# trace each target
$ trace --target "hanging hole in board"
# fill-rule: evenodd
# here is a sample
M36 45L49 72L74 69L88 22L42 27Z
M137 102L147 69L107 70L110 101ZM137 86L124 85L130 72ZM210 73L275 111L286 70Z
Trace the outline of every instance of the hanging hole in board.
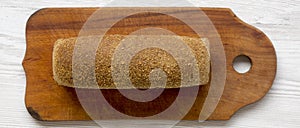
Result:
M246 73L250 70L252 66L252 62L250 58L248 56L244 55L240 55L236 57L235 58L233 61L233 67L235 71L242 74Z

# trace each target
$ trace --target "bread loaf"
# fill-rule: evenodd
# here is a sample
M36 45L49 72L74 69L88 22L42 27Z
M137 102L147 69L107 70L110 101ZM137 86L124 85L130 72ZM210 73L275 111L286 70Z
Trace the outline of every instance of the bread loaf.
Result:
M170 45L171 48L179 53L179 55L190 54L196 59L196 65L197 69L192 69L200 73L199 78L194 78L201 81L197 84L188 85L182 84L183 72L179 64L178 59L174 58L174 56L164 49L157 47L150 47L139 51L129 60L128 71L128 76L118 76L120 79L113 79L113 74L112 69L116 66L124 64L123 60L115 64L117 65L112 65L114 55L122 40L124 40L128 36L120 35L105 35L97 48L95 56L95 68L81 69L84 67L72 67L72 59L74 55L74 49L78 38L81 41L87 41L97 39L91 36L60 39L55 42L53 52L53 76L55 81L60 85L71 87L75 87L73 81L74 74L79 78L85 79L85 83L86 83L87 77L95 77L96 81L98 85L97 88L104 89L117 89L116 84L124 82L122 77L127 77L135 87L139 89L158 88L174 88L195 86L207 84L209 80L210 64L210 59L207 41L202 39L182 36L164 35L138 36L146 41L154 38L157 39L164 43L172 43L169 38L174 38L182 40L190 49L189 53L178 45ZM165 73L166 77L165 85L159 84L151 87L151 73L157 69L159 69ZM179 58L185 66L190 66L191 62L184 56ZM78 88L86 88L93 89L97 87L88 84L78 84L77 89ZM118 89L130 89L134 87L132 86L123 85L118 87ZM85 73L72 74L72 69L75 68ZM85 52L75 54L83 54L94 46L85 45ZM88 73L93 71L95 72L94 76ZM123 54L117 57L122 59ZM126 44L122 45L126 48ZM185 71L189 73L193 71ZM129 48L133 48L131 45Z

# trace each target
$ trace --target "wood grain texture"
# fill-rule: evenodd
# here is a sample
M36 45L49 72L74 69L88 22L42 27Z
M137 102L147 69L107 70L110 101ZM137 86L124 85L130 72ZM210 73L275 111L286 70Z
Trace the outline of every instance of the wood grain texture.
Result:
M59 39L64 38L77 37L83 25L86 21L98 8L59 8L53 9L49 8L40 10L31 16L27 24L26 32L27 48L23 64L26 73L27 83L25 102L29 112L35 119L48 121L57 120L88 120L89 118L79 103L74 89L60 86L53 80L52 71L52 52L54 43ZM243 22L234 15L231 10L223 8L201 8L210 19L216 28L222 41L225 50L227 74L224 92L216 109L209 118L209 120L227 120L239 109L262 98L268 91L272 85L276 72L276 55L272 44L268 38L259 30ZM169 30L180 36L198 37L185 23L169 16L153 13L139 13L121 20L112 26L106 34L116 34L127 35L137 30L148 27L157 27ZM166 108L168 108L177 96L178 89L166 89L158 99L154 102L144 103L132 102L123 97L117 90L101 90L105 97L114 108L126 114L134 116L149 116L162 111ZM209 84L199 87L199 93L194 105L183 120L197 120L209 89ZM244 74L237 73L232 67L234 58L240 55L246 55L251 59L252 65L251 70ZM92 24L102 20L112 20L116 17L112 12L116 10L124 12L134 10L145 10L145 8L102 8L103 16L93 20ZM200 9L190 8L156 8L153 10L161 10L187 16L185 12L196 12ZM95 23L84 30L92 36L102 29L95 31ZM118 117L110 114L113 117L102 116L100 110L89 111L94 114L99 114L100 119L113 119ZM86 90L88 97L92 97L97 94L97 90ZM214 36L208 33L207 35L211 41L211 46L214 46ZM97 104L93 98L87 100L93 104ZM191 99L191 95L187 95L183 98ZM209 26L204 23L203 26ZM220 52L211 50L211 52ZM189 89L195 89L191 86Z
M198 1L196 0L192 2L198 6L221 7L231 8L236 14L240 18L244 21L264 31L272 41L275 47L277 53L278 63L277 76L274 84L267 96L257 103L246 107L237 112L229 121L209 121L200 125L189 122L178 127L182 128L199 127L217 128L238 127L255 127L272 128L276 127L281 128L296 128L300 127L299 118L300 113L299 108L300 104L299 95L300 97L299 74L300 70L298 67L300 60L300 55L299 51L300 47L300 39L298 35L300 34L300 18L299 1L291 0L284 1L278 0L270 0L266 1L262 0L236 1L210 0L204 0ZM55 0L49 1L20 1L2 0L0 10L0 45L1 43L0 51L1 55L0 68L0 87L1 91L0 96L0 125L4 127L83 127L98 127L95 123L90 121L52 122L42 122L32 119L24 106L24 99L26 79L21 63L25 52L25 25L30 15L41 8L46 7L89 7L102 6L106 3L102 1ZM146 4L139 2L135 6L141 6ZM152 126L160 126L165 123L162 122Z

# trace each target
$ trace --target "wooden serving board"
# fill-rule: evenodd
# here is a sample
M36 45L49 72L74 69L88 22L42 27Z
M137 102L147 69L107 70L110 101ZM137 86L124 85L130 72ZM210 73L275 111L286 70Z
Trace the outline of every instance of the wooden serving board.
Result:
M90 118L86 113L79 102L74 88L64 87L59 85L53 80L52 65L52 52L54 43L57 39L64 38L77 37L82 27L87 20L98 8L49 8L40 10L31 16L27 24L26 33L27 49L23 64L26 74L27 81L25 101L28 112L36 119L47 121L70 120L90 120ZM209 116L208 120L228 120L237 110L262 98L268 91L272 85L276 72L276 56L274 48L271 42L264 33L238 19L230 9L218 8L201 8L212 22L219 34L225 50L227 74L224 91L218 104L213 113ZM168 29L181 36L195 36L195 33L183 24L176 20L163 15L154 15L150 13L145 13L135 17L132 17L117 24L106 34L121 34L126 35L142 27L159 27ZM172 103L177 94L178 89L166 89L162 95L157 100L160 106L152 109L148 103L142 104L134 103L123 99L118 90L111 89L107 90L100 90L115 108L124 113L137 116L146 116L160 111ZM184 119L187 120L198 120L201 109L209 90L209 85L199 86L199 93L194 105ZM237 72L233 69L233 59L240 55L246 55L251 59L252 67L247 73L241 74ZM184 14L187 11L193 11L197 8L155 8L159 10L166 10L172 13ZM112 12L116 10L121 11L126 11L134 9L142 9L140 8L103 8L103 11ZM100 20L111 20L116 18L108 13L95 21ZM144 106L140 110L130 106ZM92 25L89 30L93 33ZM131 25L138 22L138 26ZM188 16L190 19L194 16ZM91 92L96 90L87 90Z

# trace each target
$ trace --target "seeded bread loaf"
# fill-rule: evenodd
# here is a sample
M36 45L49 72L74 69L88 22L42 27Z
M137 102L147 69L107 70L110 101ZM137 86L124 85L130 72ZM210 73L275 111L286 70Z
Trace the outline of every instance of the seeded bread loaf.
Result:
M117 49L123 50L127 51L132 49L135 50L133 45L127 46L124 42L121 49L121 42L129 36L119 35L107 35L102 38L100 45L89 44L89 42L101 39L96 36L79 37L60 39L55 42L53 52L53 76L55 81L60 85L71 87L95 89L95 88L106 89L130 89L134 87L139 89L158 88L174 88L195 86L207 84L209 80L210 64L210 59L207 40L202 39L182 36L164 35L139 36L139 38L146 42L150 42L154 39L162 43L170 43L171 50L178 52L179 57L174 56L164 48L154 47L149 47L139 51L129 60L128 71L123 71L129 76L115 75L120 78L114 78L114 73L118 73L118 71L111 71L119 68L117 67L125 64L123 60L127 54L121 54L117 57L113 57ZM199 84L187 84L182 82L185 74L182 68L191 66L193 61L188 59L187 54L194 57L196 61L196 68L191 69L191 71L184 71L187 72L194 72L193 69L200 74L195 80L199 80ZM165 72L165 85L159 82L152 86L151 83L157 79L162 79L161 74L157 77L153 72L159 70ZM189 47L190 51L186 50L173 42L175 41L170 38L174 38L182 41L185 45ZM91 49L95 49L96 45L96 49L95 56L90 58L85 53ZM94 59L94 69L89 66L82 66L92 64L88 61L84 64L87 59ZM84 47L83 51L74 51L75 46L78 47ZM76 54L76 62L82 62L81 66L74 63L74 54ZM125 85L120 83L126 83L129 79L133 86ZM74 86L74 76L76 76L77 81L76 86ZM96 80L97 86L93 85L93 80ZM80 46L79 42L85 42L85 44ZM191 74L189 77L194 77L198 75ZM137 47L139 42L135 42ZM80 83L82 78L84 82ZM117 87L116 84L122 85ZM120 60L112 60L119 58ZM182 61L179 64L178 60ZM76 68L76 75L74 71ZM77 61L81 59L83 61Z

